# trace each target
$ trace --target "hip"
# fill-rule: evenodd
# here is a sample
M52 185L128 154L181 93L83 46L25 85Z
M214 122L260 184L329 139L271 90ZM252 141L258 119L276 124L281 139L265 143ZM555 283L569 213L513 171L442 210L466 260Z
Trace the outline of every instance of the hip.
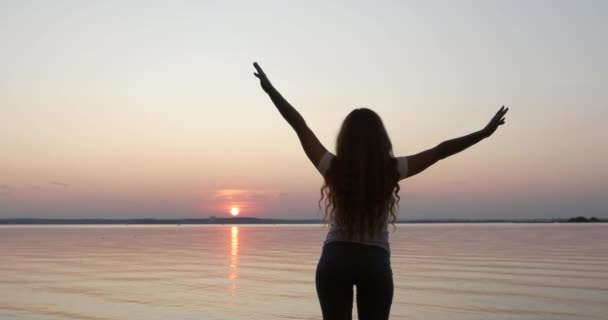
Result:
M324 244L319 262L319 266L330 267L336 269L344 269L355 270L361 272L390 270L391 261L389 251L382 247L354 242L346 241L333 241Z

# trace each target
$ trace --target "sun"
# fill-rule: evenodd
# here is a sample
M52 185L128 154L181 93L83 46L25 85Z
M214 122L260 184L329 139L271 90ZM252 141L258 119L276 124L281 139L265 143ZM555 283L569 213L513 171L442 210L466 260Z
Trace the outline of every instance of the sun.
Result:
M233 216L238 216L239 212L239 208L234 206L230 209L230 214Z

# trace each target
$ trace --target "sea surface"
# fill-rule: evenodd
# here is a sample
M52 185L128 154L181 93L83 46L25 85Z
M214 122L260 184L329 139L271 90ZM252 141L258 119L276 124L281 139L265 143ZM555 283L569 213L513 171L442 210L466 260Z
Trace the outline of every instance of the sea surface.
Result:
M82 319L89 320L124 319L265 319L321 319L314 283L314 275L326 229L321 225L113 226L0 226L0 319ZM400 224L391 236L392 256L395 290L391 319L457 320L462 319L608 319L608 224L557 224Z

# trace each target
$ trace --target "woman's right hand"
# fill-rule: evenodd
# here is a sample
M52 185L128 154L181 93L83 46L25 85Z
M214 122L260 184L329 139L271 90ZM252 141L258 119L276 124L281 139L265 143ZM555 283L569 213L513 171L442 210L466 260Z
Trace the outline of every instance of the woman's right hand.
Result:
M254 73L254 77L255 76L260 80L260 84L264 91L268 93L272 86L268 78L262 69L258 64L257 62L254 62L253 65L257 72Z
M482 131L483 131L486 136L488 137L490 136L497 130L498 126L502 125L506 122L504 117L507 112L508 112L509 108L505 108L503 105Z

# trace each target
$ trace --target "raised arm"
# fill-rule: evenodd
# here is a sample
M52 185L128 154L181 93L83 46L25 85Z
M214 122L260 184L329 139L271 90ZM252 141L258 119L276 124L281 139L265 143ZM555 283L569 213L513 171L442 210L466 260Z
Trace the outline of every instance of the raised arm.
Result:
M460 152L490 136L497 130L498 126L502 125L506 122L504 117L509 109L502 106L486 126L482 129L465 136L445 141L433 148L407 157L408 169L406 177L409 177L418 174L437 162L450 156Z
M253 64L257 72L253 74L260 79L260 83L262 88L269 96L280 113L283 117L295 131L306 154L315 167L319 162L321 158L327 151L306 123L304 119L296 109L275 89L262 69L257 63Z

